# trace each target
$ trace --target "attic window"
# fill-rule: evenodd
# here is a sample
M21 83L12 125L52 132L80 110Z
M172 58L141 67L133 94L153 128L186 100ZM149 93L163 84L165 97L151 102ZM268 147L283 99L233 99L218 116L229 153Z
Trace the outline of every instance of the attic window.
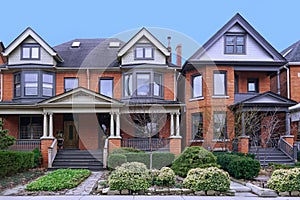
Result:
M149 60L154 59L154 48L151 46L142 46L138 45L137 47L136 45L135 52L135 59L138 60Z
M243 35L226 35L225 38L225 54L245 54L245 36Z
M39 60L40 58L40 45L36 44L23 44L21 48L21 59L24 60Z
M73 42L71 47L74 48L79 48L80 46L80 42L76 41L74 42Z

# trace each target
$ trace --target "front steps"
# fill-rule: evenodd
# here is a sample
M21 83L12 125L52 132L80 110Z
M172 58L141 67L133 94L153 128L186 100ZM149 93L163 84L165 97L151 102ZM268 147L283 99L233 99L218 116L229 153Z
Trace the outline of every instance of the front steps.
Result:
M51 170L60 169L64 168L79 169L88 169L94 171L98 171L103 170L103 165L102 161L103 159L103 155L102 151L91 150L87 150L67 149L60 149L58 151L51 168L48 169Z
M275 163L289 165L294 165L294 161L283 153L283 152L276 148L260 148L252 147L251 149L250 147L249 153L257 155L255 157L255 159L259 160L262 167L268 166L268 163Z

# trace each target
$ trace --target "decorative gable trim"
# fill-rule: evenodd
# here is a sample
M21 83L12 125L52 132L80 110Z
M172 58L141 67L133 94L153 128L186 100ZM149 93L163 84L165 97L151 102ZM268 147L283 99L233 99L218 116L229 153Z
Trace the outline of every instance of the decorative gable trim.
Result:
M144 37L147 39L157 48L166 56L170 56L170 53L166 47L155 37L145 28L142 28L139 32L132 37L119 51L118 56L119 57L123 56L127 51L135 45L138 41Z
M227 32L235 25L237 24L243 29L252 37L253 37L256 42L267 52L271 55L275 62L276 61L280 61L285 62L285 61L284 57L265 40L248 22L238 13L231 19L216 33L195 53L187 60L190 62L196 61L209 49Z
M43 101L38 104L40 106L47 106L56 105L54 106L63 105L75 105L75 106L79 104L82 105L84 104L89 105L99 105L104 106L102 105L107 105L115 107L119 107L124 104L119 101L115 99L105 96L90 90L80 87L75 89L74 89L62 94L53 97L49 99Z
M23 42L29 37L31 37L47 51L51 56L55 57L58 61L63 62L63 59L57 54L53 48L44 41L34 30L29 27L24 31L11 43L8 46L3 53L3 56L7 56L13 51Z

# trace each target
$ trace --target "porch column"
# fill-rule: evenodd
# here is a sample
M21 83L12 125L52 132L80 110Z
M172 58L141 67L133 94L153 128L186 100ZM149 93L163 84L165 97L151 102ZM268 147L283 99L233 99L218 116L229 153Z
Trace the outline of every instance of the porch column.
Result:
M114 114L112 111L110 114L111 118L110 119L110 136L113 137L114 137Z
M43 113L43 136L41 137L46 138L48 134L47 133L47 113Z
M286 112L286 135L290 135L290 113L288 112Z
M242 112L242 123L241 121L242 125L242 136L246 136L245 129L245 123L244 112Z
M49 137L52 138L53 138L53 113L49 113Z
M179 117L180 113L178 112L176 112L176 136L180 136L180 130L179 121Z
M118 111L116 114L116 137L121 137L120 134L120 114Z
M174 136L174 113L170 113L171 117L170 122L170 135L171 137Z

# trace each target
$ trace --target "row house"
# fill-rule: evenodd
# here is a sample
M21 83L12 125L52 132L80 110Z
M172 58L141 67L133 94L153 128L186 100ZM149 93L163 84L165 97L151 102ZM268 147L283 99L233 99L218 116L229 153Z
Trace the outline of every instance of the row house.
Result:
M17 139L15 148L40 145L44 160L44 165L51 163L54 156L48 157L49 147L54 148L53 152L57 152L55 138L63 139L62 149L72 149L102 151L108 144L109 150L119 147L132 147L146 150L164 150L179 154L181 150L180 121L180 111L182 103L176 100L176 80L180 67L171 63L170 48L166 47L151 34L147 29L143 28L126 43L116 38L92 39L76 39L53 47L49 46L32 28L28 28L3 50L2 55L8 60L1 67L3 97L0 106L0 113L6 130Z
M199 49L189 58L183 66L181 79L186 84L180 84L185 94L181 96L180 100L186 103L185 111L186 111L184 132L186 133L184 139L185 145L202 145L209 149L216 150L237 150L247 153L251 147L277 147L278 142L282 136L289 135L290 131L289 107L295 105L296 102L280 95L280 76L282 68L287 64L286 59L269 44L240 14L237 14L229 21ZM276 125L276 130L269 130L275 127Z

